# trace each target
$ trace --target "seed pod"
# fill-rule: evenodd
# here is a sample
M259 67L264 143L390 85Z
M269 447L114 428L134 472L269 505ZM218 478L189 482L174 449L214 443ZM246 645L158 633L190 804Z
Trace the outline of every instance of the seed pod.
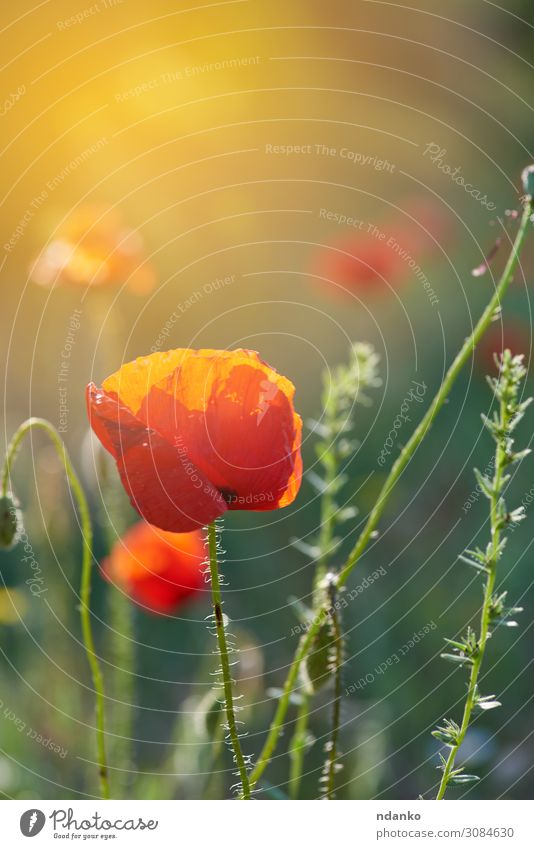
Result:
M13 496L9 493L5 496L0 497L0 548L8 550L14 547L19 540L22 528L22 518L16 502Z

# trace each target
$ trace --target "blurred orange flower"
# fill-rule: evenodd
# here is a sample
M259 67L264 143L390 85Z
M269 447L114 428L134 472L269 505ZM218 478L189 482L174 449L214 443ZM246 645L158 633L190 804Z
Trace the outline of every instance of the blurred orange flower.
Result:
M30 267L30 278L41 286L65 285L102 287L125 284L138 294L144 294L153 288L156 280L154 268L145 261L142 236L125 225L119 212L94 205L86 205L74 211L59 228L54 238L41 252Z
M109 556L101 564L101 572L107 580L123 589L137 604L158 613L170 612L199 592L204 582L203 567L205 560L205 544L200 531L185 533L170 533L156 528L142 521L132 527L115 543Z
M88 414L92 428L104 446L115 458L122 482L134 507L148 522L168 531L189 531L208 523L228 510L265 511L288 505L294 500L300 487L302 468L300 451L302 423L293 406L294 385L261 360L256 352L240 349L234 351L177 349L164 353L156 353L127 364L104 381L101 389L91 383L87 388Z

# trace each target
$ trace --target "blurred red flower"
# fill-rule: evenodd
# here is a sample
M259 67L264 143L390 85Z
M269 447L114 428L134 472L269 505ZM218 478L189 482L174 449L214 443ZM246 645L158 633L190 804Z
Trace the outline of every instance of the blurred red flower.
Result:
M155 284L155 272L152 266L146 262L141 235L125 225L119 212L96 205L86 205L74 211L59 228L54 238L41 252L30 267L30 278L41 286L50 287L56 285L101 287L125 284L139 295L151 290Z
M451 229L448 220L439 206L432 201L416 198L404 201L403 210L396 218L385 219L377 224L354 219L353 228L332 239L328 246L323 248L316 254L313 265L313 274L323 278L331 294L346 294L352 292L360 294L382 294L406 281L429 253L434 252L439 253L439 245L449 240Z
M170 533L156 528L142 521L132 527L115 543L110 554L101 564L101 572L107 580L123 589L138 604L158 613L172 612L179 605L199 592L204 583L203 568L206 553L204 540L200 531L185 533Z
M407 267L399 255L386 244L389 235L383 240L368 233L347 233L333 240L328 248L324 248L317 257L313 273L326 280L327 286L330 281L340 286L329 286L331 293L343 294L343 289L354 292L386 292L391 284L400 282L407 275Z
M122 482L135 509L150 523L167 531L189 531L208 523L228 510L271 510L288 505L294 500L300 487L302 468L300 450L302 423L293 406L294 385L261 360L256 352L241 349L233 351L176 349L165 353L156 353L127 364L104 381L101 390L91 383L87 388L88 414L92 428L104 446L115 458Z

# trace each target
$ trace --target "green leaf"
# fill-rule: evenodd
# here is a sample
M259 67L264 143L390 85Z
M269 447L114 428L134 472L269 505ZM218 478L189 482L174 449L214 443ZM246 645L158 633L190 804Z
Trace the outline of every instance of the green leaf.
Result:
M444 638L444 640L447 644L452 646L459 650L459 651L463 652L467 654L468 652L468 648L466 644L453 640L447 639L449 638Z
M474 470L475 477L480 488L482 492L488 499L492 498L494 493L493 488L493 484L491 480L480 472L476 467Z
M328 485L326 481L314 472L311 471L305 474L306 479L320 495L327 491Z
M296 537L292 537L289 541L291 545L299 551L304 554L312 560L316 560L320 557L321 553L321 549L316 545L311 545Z
M496 700L491 700L490 701L491 697L487 697L484 699L482 699L475 704L475 708L485 711L494 709L502 706L500 702Z
M479 776L474 775L464 774L451 775L448 783L451 785L462 785L475 782L480 780Z
M472 659L466 655L459 655L447 653L441 653L440 656L443 659L449 662L464 665L473 663Z
M311 621L313 617L313 611L307 605L303 604L301 600L294 596L290 596L288 599L288 604L294 611L300 623L303 624Z

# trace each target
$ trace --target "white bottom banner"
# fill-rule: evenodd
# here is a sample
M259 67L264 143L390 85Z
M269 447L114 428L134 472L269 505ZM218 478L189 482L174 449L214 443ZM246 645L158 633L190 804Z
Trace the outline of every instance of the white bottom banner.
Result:
M337 802L303 801L296 802L256 801L249 804L227 801L32 801L24 800L0 802L1 845L9 848L28 845L28 841L35 838L35 849L69 843L124 846L188 846L218 849L239 849L250 846L254 849L289 849L294 841L309 847L330 846L336 842L347 849L362 849L373 846L421 847L474 846L532 848L534 844L532 821L532 801L418 801L414 802L342 801Z

